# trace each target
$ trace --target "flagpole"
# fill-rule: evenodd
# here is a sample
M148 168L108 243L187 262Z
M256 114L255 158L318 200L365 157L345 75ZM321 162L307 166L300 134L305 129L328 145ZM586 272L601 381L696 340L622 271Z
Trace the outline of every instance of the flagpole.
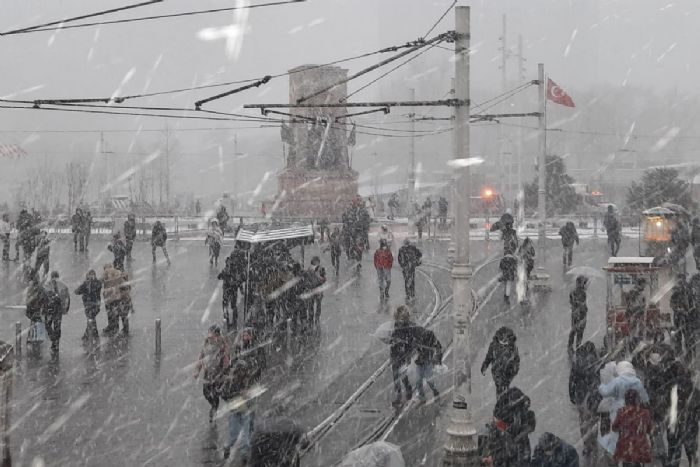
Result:
M539 220L538 233L538 244L537 267L535 278L533 282L533 287L539 289L549 289L549 276L546 271L545 266L546 244L546 228L545 224L546 220L546 86L544 68L544 64L538 63L538 89L539 111L538 124L539 136L538 171L538 216Z

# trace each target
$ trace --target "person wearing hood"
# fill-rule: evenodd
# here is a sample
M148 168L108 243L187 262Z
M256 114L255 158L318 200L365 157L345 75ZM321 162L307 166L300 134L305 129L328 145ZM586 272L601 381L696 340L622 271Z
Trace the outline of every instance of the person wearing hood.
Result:
M121 237L120 232L116 232L113 236L111 244L107 246L108 250L113 253L114 256L113 265L116 269L123 272L124 270L124 262L127 255L127 250L125 245Z
M579 467L579 457L575 447L549 432L543 433L535 447L531 463L531 467Z
M98 338L98 332L95 319L100 310L101 302L101 298L102 282L98 279L95 271L92 269L87 272L85 281L76 289L74 293L82 297L85 315L87 319L87 324L85 332L82 338L84 342L91 337Z
M234 347L234 358L241 359L246 362L249 376L251 382L257 382L261 377L263 371L267 366L265 349L259 345L255 338L255 330L251 327L247 327L242 329L240 334Z
M151 239L152 251L153 263L157 262L156 261L156 248L158 247L162 248L163 253L166 259L168 264L170 264L170 260L168 255L166 246L167 236L167 232L164 225L160 221L156 221L153 227L152 232Z
M331 257L331 264L334 269L335 273L335 277L338 278L339 274L340 263L340 259L342 255L342 237L341 232L339 227L334 227L332 231L328 236L329 242L329 246L323 251L329 250Z
M608 205L606 214L603 221L603 224L607 234L608 240L608 245L610 249L611 256L616 257L619 250L621 242L621 229L620 224L615 213L612 205Z
M119 329L119 318L121 313L122 299L122 288L124 281L123 273L111 264L105 264L102 278L103 290L103 297L107 313L108 322L107 327L103 329L103 333L110 336L115 334Z
M496 388L497 396L503 394L508 388L519 371L520 360L517 346L515 333L509 327L501 327L496 332L490 344L485 358L481 366L481 372L483 376L490 365L491 367L492 375Z
M422 254L420 250L415 245L411 243L409 239L405 239L403 244L398 252L398 261L401 268L404 280L406 301L411 303L415 298L415 276L416 268L421 264Z
M574 243L579 246L579 237L575 226L573 222L569 221L558 231L561 238L563 249L563 265L565 270L568 270L572 266L573 249Z
M416 337L417 327L410 319L410 313L408 307L401 305L396 310L394 314L394 328L391 335L390 344L390 357L394 390L394 405L400 405L402 400L401 389L401 381L405 388L407 401L411 399L413 391L406 370L416 349L417 341Z
M612 425L612 431L620 434L617 442L613 459L618 462L622 462L623 467L640 467L644 464L652 462L650 434L652 430L652 422L649 410L643 407L640 394L637 390L630 388L625 391L624 398L625 405L620 409Z
M498 396L496 404L494 408L493 415L496 426L510 435L515 447L517 461L513 466L528 466L531 458L531 447L529 439L529 434L535 431L536 425L536 419L535 414L530 408L531 403L530 398L526 395L517 387L510 387L505 392Z
M597 390L602 397L614 397L611 406L611 419L614 421L618 411L625 405L625 394L627 390L634 389L638 393L642 403L649 404L649 396L641 381L637 375L635 369L631 363L627 361L621 361L616 364L615 370L616 376L608 383L601 383Z
M394 236L392 232L386 224L382 224L378 233L378 237L380 244L383 240L387 245L390 250L391 250L394 240Z
M599 373L600 363L595 346L592 342L588 341L577 348L572 361L569 382L569 394L570 400L577 408L579 415L581 437L583 441L583 456L587 459L595 452L596 440L596 425L597 421L596 412L601 399L597 389L600 384L600 378Z
M423 386L424 381L432 391L435 398L439 398L439 392L433 380L433 366L442 364L443 353L442 346L432 330L419 326L416 330L417 338L416 345L417 353L417 357L415 361L418 377L416 384L419 401L425 402L426 398Z
M123 228L125 240L126 256L128 260L132 260L132 252L133 244L137 236L137 231L135 215L131 212L124 223Z
M535 260L536 253L535 248L533 243L529 237L526 236L518 250L518 255L520 259L524 266L526 275L526 279L529 280L531 273L534 268Z
M227 402L229 407L227 416L228 422L228 443L224 446L223 455L224 459L228 459L234 446L238 444L238 452L243 466L247 466L251 453L251 443L255 414L250 396L248 392L252 384L251 373L246 361L239 359L234 361L230 368L222 378L221 391L221 397Z
M377 273L380 297L380 306L384 306L388 304L389 298L389 291L391 283L391 271L393 264L393 255L386 242L387 241L382 240L379 247L374 254L374 263Z
M205 245L209 245L209 259L210 265L218 267L218 260L223 240L223 232L221 229L217 220L212 220L211 224L207 233L205 241Z
M569 298L571 309L571 330L569 334L568 345L569 354L572 355L575 349L581 344L587 320L587 294L588 278L580 274L576 279L576 285L574 290L570 293Z
M697 337L696 336L700 328L700 323L698 319L698 314L693 312L695 308L691 291L685 279L685 275L678 275L676 282L672 290L670 300L670 307L673 312L673 320L675 331L673 335L673 341L676 354L683 357L686 362L693 362Z
M206 337L195 368L194 378L197 379L203 370L203 395L210 405L209 417L209 421L213 422L215 416L219 406L220 399L223 380L231 364L230 352L226 338L222 336L220 328L216 324L209 327L207 338Z

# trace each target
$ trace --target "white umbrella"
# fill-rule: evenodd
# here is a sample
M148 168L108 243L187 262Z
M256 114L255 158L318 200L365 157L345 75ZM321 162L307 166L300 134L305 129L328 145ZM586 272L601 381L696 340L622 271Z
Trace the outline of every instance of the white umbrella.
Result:
M373 334L373 336L377 338L381 341L386 344L391 344L391 337L394 330L394 320L388 321L384 323L377 328Z
M349 453L343 460L340 467L406 467L406 465L399 447L393 444L382 441L378 441L357 449Z
M601 279L604 279L605 277L602 271L588 266L578 266L568 270L565 275L579 276L579 275Z

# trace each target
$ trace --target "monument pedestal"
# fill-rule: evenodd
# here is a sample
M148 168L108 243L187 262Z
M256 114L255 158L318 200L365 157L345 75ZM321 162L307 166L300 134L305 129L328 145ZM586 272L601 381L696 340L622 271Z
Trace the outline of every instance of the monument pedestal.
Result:
M358 194L358 173L348 169L340 171L336 170L299 169L287 169L278 175L279 186L275 209L271 216L275 217L310 218L317 219L326 218L340 220L343 213Z

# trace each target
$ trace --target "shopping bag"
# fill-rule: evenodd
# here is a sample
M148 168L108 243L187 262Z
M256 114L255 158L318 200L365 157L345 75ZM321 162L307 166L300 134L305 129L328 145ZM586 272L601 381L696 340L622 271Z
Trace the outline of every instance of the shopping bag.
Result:
M47 337L46 329L44 323L40 321L31 323L29 328L27 340L28 343L41 343L45 341Z

